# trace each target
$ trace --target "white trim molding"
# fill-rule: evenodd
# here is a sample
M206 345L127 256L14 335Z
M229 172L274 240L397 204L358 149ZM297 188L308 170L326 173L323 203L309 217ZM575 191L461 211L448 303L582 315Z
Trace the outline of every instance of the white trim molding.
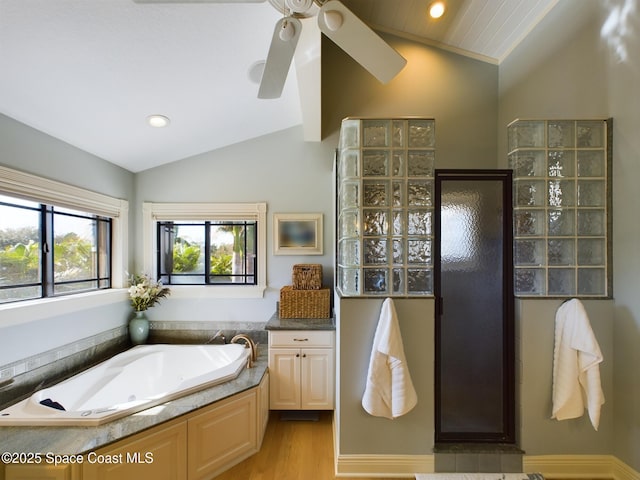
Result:
M0 305L0 327L10 327L48 318L55 315L59 316L90 309L129 301L128 291L122 287L117 289L108 289L62 296L13 302Z
M143 262L144 272L149 273L156 271L156 259L154 254L157 250L156 225L157 221L182 220L209 220L218 219L241 220L255 220L258 226L257 231L257 265L258 273L256 286L217 285L213 286L172 286L172 296L184 298L262 298L267 287L266 280L266 237L267 224L266 219L267 206L266 202L248 203L160 203L144 202L142 211L143 227L142 237L144 257Z
M523 457L523 467L524 472L541 473L546 480L561 479L591 479L640 480L640 473L636 471L612 455L550 455L528 456ZM335 473L337 477L399 477L414 478L415 473L433 473L435 466L435 457L431 455L375 455L371 454L341 455L336 452Z
M563 478L605 479L624 480L640 480L640 473L625 464L616 457L611 455L541 455L537 456L523 456L524 471L542 473L545 479Z
M613 478L616 480L640 480L640 472L634 470L634 469L627 465L616 457L614 457L612 461L613 465Z
M0 191L17 197L41 203L49 203L60 206L75 209L79 209L85 212L116 218L120 215L125 201L78 187L0 166Z
M433 455L386 455L364 454L338 454L336 458L335 467L335 472L336 476L354 477L359 476L388 478L389 477L398 477L415 478L415 473L433 473L435 463Z

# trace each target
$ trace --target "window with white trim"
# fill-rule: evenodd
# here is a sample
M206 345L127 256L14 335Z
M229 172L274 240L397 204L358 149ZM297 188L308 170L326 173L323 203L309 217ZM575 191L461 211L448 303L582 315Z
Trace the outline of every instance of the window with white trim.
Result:
M266 203L152 203L148 202L143 204L144 227L143 238L145 255L144 270L159 279L166 285L178 286L182 289L172 289L172 295L189 295L197 291L208 297L261 297L266 287ZM205 292L196 289L197 285L207 287Z
M256 274L257 220L209 220L179 222L175 221L157 221L157 239L159 247L157 251L157 277L166 285L191 284L200 284L209 285L213 284L256 285Z
M0 195L0 303L68 294L110 288L112 283L111 274L111 218L96 215L85 212Z
M124 287L127 253L128 202L84 189L0 166L0 304L6 304L22 300L31 300Z

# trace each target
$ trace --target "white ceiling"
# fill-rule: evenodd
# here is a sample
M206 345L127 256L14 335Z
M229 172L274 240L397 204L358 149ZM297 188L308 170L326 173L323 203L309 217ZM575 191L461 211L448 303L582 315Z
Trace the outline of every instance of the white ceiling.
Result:
M0 0L0 112L17 120L134 172L242 141L303 123L296 75L289 74L282 97L276 100L257 100L258 85L249 80L247 71L254 62L265 59L275 23L281 15L267 2L259 4L138 4L130 0ZM440 22L423 20L430 0L342 0L351 9L375 29L445 48L498 64L559 0L448 0L449 10ZM161 130L147 126L146 116L158 113L171 117L171 125Z

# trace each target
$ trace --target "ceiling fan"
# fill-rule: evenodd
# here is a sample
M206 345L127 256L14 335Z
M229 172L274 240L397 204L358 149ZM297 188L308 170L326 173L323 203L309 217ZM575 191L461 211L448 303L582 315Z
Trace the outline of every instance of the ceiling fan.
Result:
M319 30L381 82L387 83L398 74L407 61L343 4L338 0L268 0L274 7L283 13L283 17L276 24L261 80L258 97L264 99L277 98L281 95L302 28L301 18L317 16ZM261 3L266 0L133 0L137 3Z

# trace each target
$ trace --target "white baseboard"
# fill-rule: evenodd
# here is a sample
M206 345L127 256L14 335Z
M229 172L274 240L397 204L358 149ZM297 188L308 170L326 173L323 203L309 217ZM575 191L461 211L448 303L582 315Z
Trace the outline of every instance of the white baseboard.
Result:
M360 476L369 477L399 477L414 478L415 473L430 473L434 471L434 455L368 455L337 455L335 464L336 476L341 476L356 477Z
M557 478L568 479L589 479L640 480L640 473L636 471L612 455L550 455L530 456L524 455L523 460L524 472L544 474L545 479L552 480ZM415 473L434 473L434 455L338 455L336 457L335 468L337 477L399 477L414 478Z
M640 474L622 462L612 455L551 455L529 456L524 455L523 462L525 472L533 472L542 473L546 479L560 478L564 479L575 478L627 480L640 480Z
M616 480L640 480L640 472L636 471L618 459L619 458L613 457L613 478Z

